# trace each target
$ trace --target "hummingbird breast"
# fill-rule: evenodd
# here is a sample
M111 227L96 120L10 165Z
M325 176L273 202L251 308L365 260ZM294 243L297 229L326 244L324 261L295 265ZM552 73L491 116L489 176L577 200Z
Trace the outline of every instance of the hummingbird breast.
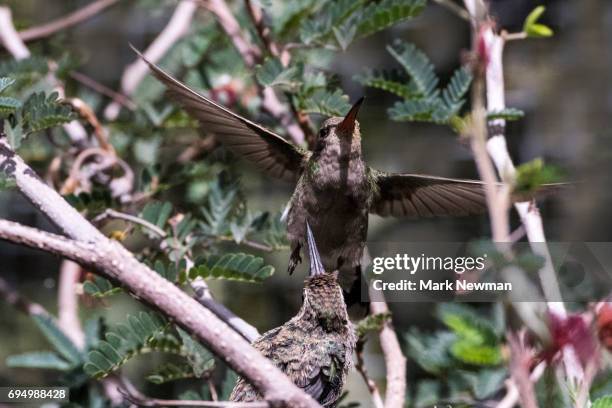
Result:
M366 238L370 196L366 167L361 158L360 152L352 152L343 156L339 149L326 149L322 154L312 157L300 179L291 201L288 217L288 234L292 249L302 244L306 228L306 220L310 225L316 239L324 268L329 271L347 267L354 267L360 264Z

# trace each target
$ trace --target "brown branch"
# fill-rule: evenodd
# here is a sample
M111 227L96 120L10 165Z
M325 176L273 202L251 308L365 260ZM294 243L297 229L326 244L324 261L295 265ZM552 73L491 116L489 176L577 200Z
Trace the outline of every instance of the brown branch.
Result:
M191 400L175 400L151 398L139 392L119 388L126 399L139 407L159 407L182 406L212 408L266 408L270 406L267 402L263 401L247 402L217 401Z
M105 277L118 282L126 289L144 302L158 309L166 316L195 336L205 344L239 374L248 379L261 393L268 402L281 402L297 407L321 407L314 400L297 387L277 368L237 333L214 314L173 284L140 262L118 242L108 239L89 223L60 196L43 182L10 148L4 136L0 140L0 166L8 176L14 178L20 191L72 239L38 230L5 220L0 220L0 239L57 254L98 272Z
M365 364L363 354L365 343L365 339L359 338L356 344L356 360L355 369L359 372L363 379L370 393L372 400L373 406L376 408L383 408L384 404L381 397L380 391L377 386L375 382L369 377Z
M385 408L400 408L404 406L406 394L406 370L407 362L406 358L403 354L396 334L392 326L391 319L388 319L379 334L379 339L382 351L384 356L386 368L386 384L385 400L384 404ZM370 311L372 315L390 313L389 309L382 293L373 291L372 287L370 287Z
M80 9L62 17L45 24L27 29L20 32L19 33L20 38L24 41L29 41L42 38L47 37L55 33L83 22L97 15L118 2L120 0L97 0Z
M58 326L62 329L78 348L83 349L85 346L85 336L80 321L78 313L78 301L77 286L80 280L81 274L81 266L73 262L65 260L61 263L58 288Z
M164 230L153 224L139 217L132 215L124 213L111 209L106 209L106 210L94 218L92 221L95 225L103 222L109 219L117 219L140 225L141 226L151 231L157 235L161 238L165 238L167 234Z
M110 98L114 101L120 104L130 110L135 110L137 107L135 103L127 96L113 90L84 74L76 71L71 71L69 76L78 82L101 94Z

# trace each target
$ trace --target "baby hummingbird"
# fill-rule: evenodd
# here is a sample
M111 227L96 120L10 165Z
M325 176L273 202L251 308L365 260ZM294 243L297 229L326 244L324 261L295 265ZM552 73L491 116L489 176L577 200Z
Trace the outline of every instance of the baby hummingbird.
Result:
M341 394L349 368L352 366L352 356L356 341L354 329L349 319L342 292L337 280L337 272L327 273L324 269L309 225L307 224L307 240L310 262L310 273L304 284L302 306L297 315L281 326L267 332L253 342L253 346L285 373L293 382L325 407L333 406ZM261 400L262 396L243 378L239 378L229 400L237 402L247 402Z

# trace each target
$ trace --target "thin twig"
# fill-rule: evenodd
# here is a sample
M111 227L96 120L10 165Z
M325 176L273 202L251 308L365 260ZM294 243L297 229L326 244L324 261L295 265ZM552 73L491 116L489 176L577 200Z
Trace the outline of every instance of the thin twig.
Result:
M356 360L355 369L359 372L363 379L370 393L372 399L372 403L375 408L383 408L384 404L381 397L380 391L377 386L375 382L369 377L365 364L363 355L363 351L365 344L365 340L361 338L357 340L356 349Z
M167 234L164 230L157 226L139 217L121 212L111 209L106 209L106 210L91 220L95 224L99 224L109 219L117 219L140 225L141 226L151 231L157 235L161 238L165 238Z
M449 10L459 17L467 21L470 21L470 14L463 8L451 0L433 0L437 3L443 7Z
M515 407L518 402L520 398L520 394L515 382L511 378L506 381L507 392L505 396L494 406L497 408L511 408ZM530 381L535 384L540 378L544 372L546 368L546 362L541 362L534 368L529 376Z
M406 368L407 362L406 358L402 352L401 347L396 334L392 326L391 319L388 319L379 334L379 339L382 351L384 356L386 368L386 385L385 400L384 404L385 408L400 408L404 406L406 394ZM384 296L381 292L375 292L370 285L370 311L372 315L390 313L386 302Z
M135 103L127 96L113 90L102 84L90 77L82 73L75 71L70 71L70 77L84 85L101 94L110 98L114 101L120 104L124 107L130 110L135 110L137 107Z
M27 29L20 32L19 33L20 38L24 41L29 41L42 38L47 37L55 33L83 22L99 14L111 6L117 3L120 0L97 0L80 9L62 17L45 24Z
M66 260L61 263L58 290L58 326L64 331L77 347L81 349L85 348L85 337L78 314L78 301L77 286L80 280L81 274L81 266L71 261Z
M247 402L217 401L191 400L175 400L151 398L139 392L137 393L133 393L124 388L119 389L127 400L140 407L159 407L182 406L209 408L266 408L270 406L267 402L263 401Z

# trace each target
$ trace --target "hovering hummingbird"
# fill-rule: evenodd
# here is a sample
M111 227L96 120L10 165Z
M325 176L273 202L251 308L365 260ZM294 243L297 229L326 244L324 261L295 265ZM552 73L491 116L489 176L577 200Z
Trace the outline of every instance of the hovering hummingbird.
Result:
M350 293L357 294L351 289L359 282L370 213L387 216L418 218L445 216L462 216L482 213L487 209L484 185L481 181L456 179L409 173L390 173L370 168L362 159L360 127L356 117L364 99L359 99L344 117L333 117L324 121L318 133L313 151L308 151L290 143L277 134L231 111L191 89L146 59L139 53L158 79L165 84L171 97L180 103L188 113L200 121L202 128L216 135L219 141L254 164L270 176L297 183L286 211L291 254L288 269L291 274L300 261L307 218L319 242L322 262L325 270L339 270L341 284Z
M309 276L305 281L303 293L303 304L297 315L283 325L267 332L253 342L253 346L285 373L293 382L325 407L333 406L341 394L348 371L352 364L352 356L356 342L355 330L349 319L341 288L337 281L337 272L327 273L322 264L310 226L306 224L310 266ZM239 378L229 399L235 402L247 402L261 400L261 396L254 387L243 378Z

